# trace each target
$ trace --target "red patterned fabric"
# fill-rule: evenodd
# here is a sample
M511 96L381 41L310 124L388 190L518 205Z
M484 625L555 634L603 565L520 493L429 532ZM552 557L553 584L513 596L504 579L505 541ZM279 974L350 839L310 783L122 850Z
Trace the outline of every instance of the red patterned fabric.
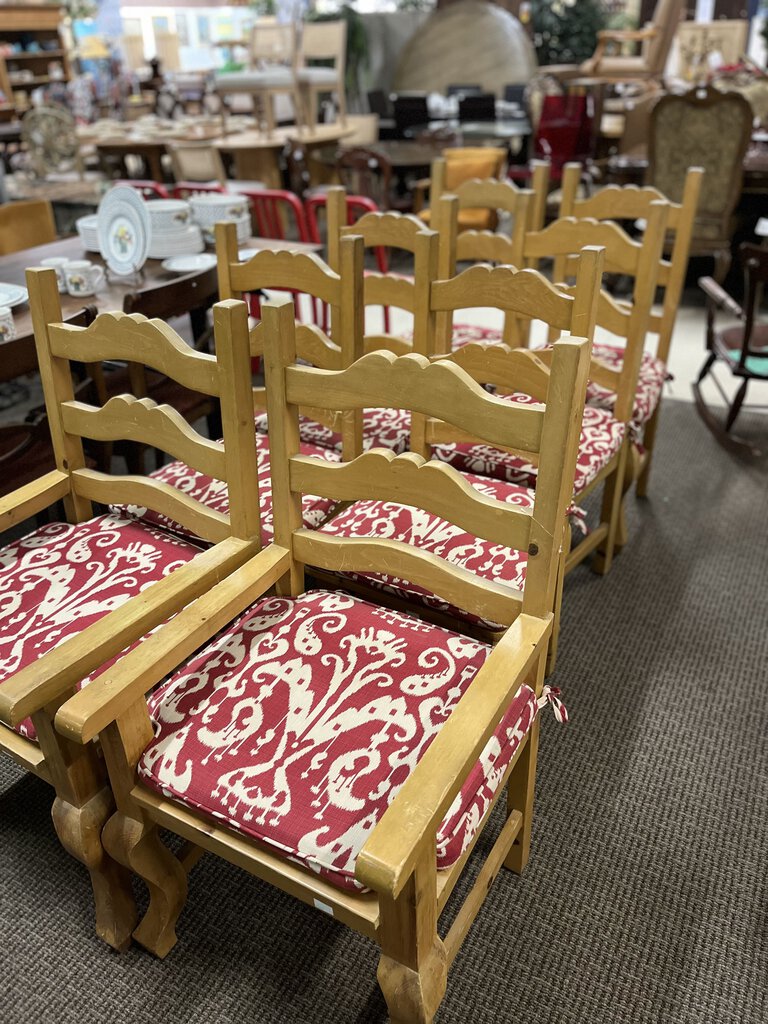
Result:
M468 324L454 323L452 333L452 350L454 351L470 343L501 343L503 339L503 333L501 328L490 327Z
M200 547L134 520L108 514L77 525L57 523L44 526L0 550L0 684L76 634L200 553ZM35 739L34 726L29 719L16 728L20 734L30 739ZM98 670L98 675L118 659L113 658Z
M186 495L199 501L212 510L225 514L229 511L227 484L191 468L181 461L175 461L150 474L152 478L168 484ZM256 434L262 543L266 544L271 541L273 534L272 488L271 484L269 442L265 435ZM200 542L190 531L170 518L143 506L129 505L120 507L115 506L114 510ZM324 520L335 503L332 499L303 495L304 523L309 527L316 527ZM301 444L301 454L332 462L339 461L338 455L329 449L307 444Z
M450 563L467 569L482 579L505 583L518 590L523 590L527 565L527 552L511 549L477 537L449 522L418 508L393 502L362 500L352 504L324 524L319 532L345 538L378 538L396 540L436 555ZM469 609L459 609L421 587L406 580L379 573L343 573L345 578L365 583L381 591L451 615L461 620L499 631L503 626L477 616ZM527 509L533 509L535 494L531 489L469 474L464 474L467 481L478 491L492 498Z
M363 448L382 447L392 450L397 454L401 454L410 448L410 414L407 410L385 409L365 409L363 416ZM342 453L342 439L340 434L317 422L302 416L300 420L300 437L303 442ZM267 414L263 412L255 417L256 430L266 435L268 429Z
M656 358L648 352L644 352L639 373L632 419L632 437L638 444L642 439L643 429L657 408L665 382L671 378L664 362ZM612 411L615 404L616 393L590 381L587 388L587 401L589 405ZM619 373L623 367L624 350L620 347L594 344L593 349L593 356Z
M454 709L492 649L453 632L340 593L314 591L295 598L263 598L149 698L156 734L139 761L138 772L145 784L223 822L344 889L361 889L354 877L357 856L379 820ZM533 723L538 709L534 692L522 686L445 817L438 834L438 866L444 868L455 862L471 841L511 759Z
M527 487L535 487L537 468L523 458L485 444L455 443L435 446L433 450L434 457L451 465L463 472L477 474ZM626 430L625 424L618 421L607 410L586 406L584 412L579 449L574 480L574 495L579 497L620 449ZM532 404L533 400L525 394L499 396L516 403Z

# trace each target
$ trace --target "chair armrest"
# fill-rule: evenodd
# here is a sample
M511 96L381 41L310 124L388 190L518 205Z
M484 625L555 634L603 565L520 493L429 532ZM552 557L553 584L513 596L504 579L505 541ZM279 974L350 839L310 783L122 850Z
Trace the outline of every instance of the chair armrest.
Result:
M290 569L290 552L286 549L273 544L251 558L210 590L185 608L105 673L62 705L56 716L56 726L62 734L80 743L88 742L109 724L115 721L161 680L256 600Z
M745 313L742 307L730 297L718 283L712 277L703 277L699 279L698 284L707 297L717 308L722 309L742 320L745 319Z
M0 498L0 531L4 531L34 515L50 505L68 495L70 488L70 479L68 474L58 470L54 470Z
M552 626L552 616L543 619L523 614L508 628L442 728L369 837L358 856L356 874L358 880L378 892L396 899L413 870L426 838L434 837L442 819L517 691L530 674L538 659L545 655Z
M652 38L658 34L658 29L652 25L648 25L640 29L611 30L613 29L602 30L598 32L598 40L608 42L621 42L640 41Z
M206 592L241 565L258 550L257 542L228 538L199 555L104 617L17 673L0 687L0 720L13 727L76 685L103 664L162 623L177 611Z

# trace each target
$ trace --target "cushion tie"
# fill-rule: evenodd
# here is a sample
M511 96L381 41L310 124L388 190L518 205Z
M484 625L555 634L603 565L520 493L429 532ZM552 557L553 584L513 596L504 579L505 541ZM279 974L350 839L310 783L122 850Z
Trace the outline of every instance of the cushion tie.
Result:
M562 724L567 724L569 720L568 711L564 704L560 699L561 690L559 688L546 685L543 688L541 697L537 699L537 706L540 711L548 704L552 707L553 713L556 721Z

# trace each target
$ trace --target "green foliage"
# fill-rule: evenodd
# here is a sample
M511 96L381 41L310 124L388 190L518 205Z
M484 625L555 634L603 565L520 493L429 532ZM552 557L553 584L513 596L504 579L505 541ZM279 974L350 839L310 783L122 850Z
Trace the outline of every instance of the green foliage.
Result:
M597 43L597 33L607 26L608 14L602 0L532 0L531 11L535 47L540 65L567 63L580 63L591 56Z

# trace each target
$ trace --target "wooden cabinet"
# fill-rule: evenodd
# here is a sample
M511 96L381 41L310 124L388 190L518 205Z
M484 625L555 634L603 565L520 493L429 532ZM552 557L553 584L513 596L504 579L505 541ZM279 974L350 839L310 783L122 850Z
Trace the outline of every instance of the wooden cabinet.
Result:
M4 100L0 100L0 120L7 120L24 113L30 104L29 96L37 88L48 85L55 81L69 82L70 70L68 57L61 34L62 10L58 4L37 4L29 2L14 4L0 4L0 89L4 95Z

